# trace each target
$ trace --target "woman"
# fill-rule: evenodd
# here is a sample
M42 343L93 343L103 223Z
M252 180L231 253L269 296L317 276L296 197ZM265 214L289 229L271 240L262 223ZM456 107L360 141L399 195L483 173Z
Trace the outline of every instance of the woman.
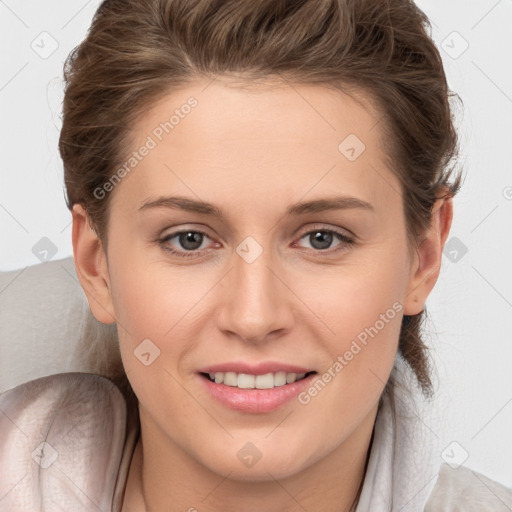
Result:
M512 506L509 490L464 468L440 468L415 410L416 381L426 398L432 393L428 360L420 332L425 302L437 279L461 176L451 169L457 149L446 81L439 53L426 32L427 18L411 1L329 0L321 1L106 0L98 10L86 39L68 58L60 150L64 162L67 203L73 214L73 245L76 270L94 317L103 324L116 324L120 357L105 368L100 363L102 347L85 345L98 375L70 373L35 380L3 394L0 405L13 424L7 426L2 471L15 460L4 510L50 509L137 511L273 511L496 510Z

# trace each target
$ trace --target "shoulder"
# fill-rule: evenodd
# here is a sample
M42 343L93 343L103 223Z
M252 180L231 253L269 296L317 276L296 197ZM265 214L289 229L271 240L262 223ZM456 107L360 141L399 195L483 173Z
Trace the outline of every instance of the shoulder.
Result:
M61 502L73 504L78 511L91 499L103 510L111 506L120 465L124 455L127 432L127 408L125 399L113 382L101 376L86 373L72 372L39 378L22 384L0 394L0 496L10 504L9 510L39 510L43 503L50 508Z
M96 374L77 372L69 372L45 376L28 381L0 393L0 399L4 402L14 396L34 396L39 399L49 390L53 396L72 393L81 390L95 390L99 388L106 390L118 390L114 383L105 377Z
M114 383L108 379L99 375L77 372L69 372L38 378L19 385L0 394L0 408L4 414L3 420L0 424L3 434L21 430L23 425L30 430L37 428L55 431L63 425L79 421L90 425L92 418L95 422L99 419L105 424L124 418L126 411L125 401L120 391ZM6 417L10 418L10 422L5 421ZM31 417L31 421L27 421L27 417Z
M441 464L438 479L425 507L425 512L510 512L512 508L512 490L494 481L475 471L463 466L454 469L447 464Z

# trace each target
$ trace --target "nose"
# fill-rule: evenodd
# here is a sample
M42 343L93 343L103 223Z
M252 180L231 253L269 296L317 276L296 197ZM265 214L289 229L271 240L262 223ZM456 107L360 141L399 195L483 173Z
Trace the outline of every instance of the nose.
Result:
M256 260L249 263L235 252L233 256L233 267L223 280L222 287L221 309L218 315L218 327L225 334L249 343L259 344L279 337L290 331L293 323L293 313L291 301L293 294L287 286L286 277L281 267L272 264L270 254L265 249Z

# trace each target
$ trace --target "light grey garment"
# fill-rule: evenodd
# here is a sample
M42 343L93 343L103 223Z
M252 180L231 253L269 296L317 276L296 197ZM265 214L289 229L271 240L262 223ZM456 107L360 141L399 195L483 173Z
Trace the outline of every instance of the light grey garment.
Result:
M426 405L414 375L410 368L401 357L397 356L388 384L381 398L381 403L376 420L372 445L363 487L356 512L422 512L429 495L434 487L439 471L439 467L434 454L438 452L435 437L425 423L422 416Z
M45 376L70 372L99 373L112 366L113 362L121 360L119 351L115 324L103 324L97 321L92 314L84 292L77 278L73 258L69 257L6 272L0 272L0 393L23 383ZM94 352L94 357L89 357L89 352Z
M468 468L461 466L455 469L444 463L440 469L439 480L428 502L424 512L512 512L512 490Z
M72 257L66 259L35 265L14 271L0 272L0 353L0 392L14 387L20 384L43 376L74 371L85 371L69 364L80 338L82 318L86 315L87 301L77 279Z
M436 461L440 451L434 436L424 420L425 404L410 367L398 356L390 381L390 385L382 397L382 402L376 421L373 441L363 487L356 512L512 512L512 490L505 487L462 465L455 469L446 464L439 465Z
M133 417L127 413L127 404L119 389L108 379L92 374L73 372L38 378L0 394L0 512L107 512L120 510L129 466L139 433L138 425L128 419Z
M131 459L140 431L139 425L128 412L127 403L118 388L109 380L96 375L81 373L66 373L41 378L22 384L0 395L0 512L120 512ZM459 512L499 512L512 510L512 491L464 467L453 470L445 465L436 471L429 469L432 465L427 445L422 443L421 429L416 428L421 420L406 401L405 388L395 385L387 388L378 414L368 467L357 512ZM399 362L392 379L400 378L400 368L404 366Z

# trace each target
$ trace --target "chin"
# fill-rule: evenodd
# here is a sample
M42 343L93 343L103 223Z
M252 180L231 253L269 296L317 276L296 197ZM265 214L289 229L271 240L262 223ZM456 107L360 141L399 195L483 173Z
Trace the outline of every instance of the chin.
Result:
M236 447L232 449L225 445L223 451L212 454L208 460L204 460L204 452L201 456L200 462L211 471L224 477L229 474L229 480L252 482L258 482L271 481L275 479L285 479L299 473L315 462L318 457L318 451L313 452L308 460L305 456L304 447L294 447L288 444L283 449L282 445L260 444L261 449L257 448L258 442L243 441L234 443Z

